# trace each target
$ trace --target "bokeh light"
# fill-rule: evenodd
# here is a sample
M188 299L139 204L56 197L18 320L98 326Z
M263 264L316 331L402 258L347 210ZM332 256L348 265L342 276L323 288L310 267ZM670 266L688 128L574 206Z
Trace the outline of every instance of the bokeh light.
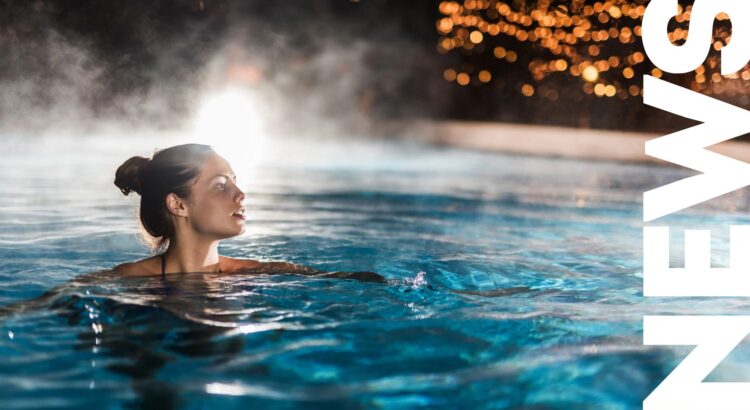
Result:
M587 66L587 67L583 69L581 74L584 80L588 82L596 82L599 78L599 71L593 66Z
M661 77L664 73L650 65L643 51L640 38L642 29L641 24L648 0L616 0L591 2L583 0L564 2L545 0L530 1L466 0L466 1L440 1L438 9L442 16L436 23L440 37L438 48L441 53L460 52L464 60L476 62L466 74L470 77L486 71L492 75L493 69L502 70L502 64L519 62L519 56L524 56L523 64L528 67L530 79L539 84L555 75L579 78L582 94L624 98L640 96L640 77L645 74ZM731 26L728 15L721 13L716 16L712 50L704 64L695 70L688 86L695 91L731 95L742 92L742 84L724 81L719 71L718 51L727 45L731 37ZM678 4L674 20L670 23L667 34L673 43L680 45L686 41L693 4ZM736 77L746 81L750 80L750 69L747 65ZM550 93L536 93L540 97L553 99ZM477 86L487 83L481 75ZM514 88L526 96L523 86ZM486 52L495 59L481 58ZM469 83L464 77L458 84L465 85ZM599 82L605 87L597 90ZM634 93L633 85L639 90Z

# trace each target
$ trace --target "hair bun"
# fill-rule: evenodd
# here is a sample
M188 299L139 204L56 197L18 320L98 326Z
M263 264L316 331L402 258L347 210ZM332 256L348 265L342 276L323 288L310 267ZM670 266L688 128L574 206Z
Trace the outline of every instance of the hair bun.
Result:
M114 184L121 190L124 195L128 195L131 192L135 192L142 196L142 184L144 172L150 161L149 159L139 156L134 156L127 160L118 168L116 172Z

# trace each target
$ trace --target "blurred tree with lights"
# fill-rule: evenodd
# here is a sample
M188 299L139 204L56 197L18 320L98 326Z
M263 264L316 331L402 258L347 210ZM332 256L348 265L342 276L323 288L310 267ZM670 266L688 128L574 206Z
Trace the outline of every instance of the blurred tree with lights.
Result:
M641 39L641 23L648 0L586 1L582 0L564 1L543 0L531 1L466 0L462 2L444 0L438 4L440 16L435 25L438 34L437 51L446 57L443 78L457 87L494 90L500 109L508 109L523 122L551 122L584 127L659 130L665 117L642 105L642 75L647 74L659 78L666 76L649 62L644 52ZM719 50L728 43L731 36L729 17L723 13L716 16L713 47L706 62L692 73L681 75L666 75L668 80L693 90L743 106L750 105L750 97L744 89L750 75L747 65L740 73L724 77L719 72ZM669 39L678 46L687 40L692 2L683 2L679 6L668 30ZM477 117L501 116L485 106L477 108ZM672 118L666 128L683 126L682 121ZM512 105L520 100L520 109Z

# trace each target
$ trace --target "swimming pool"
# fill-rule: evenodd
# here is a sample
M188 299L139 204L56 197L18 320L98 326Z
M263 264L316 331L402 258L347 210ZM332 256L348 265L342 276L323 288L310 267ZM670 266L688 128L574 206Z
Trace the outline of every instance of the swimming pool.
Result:
M43 306L0 322L0 408L58 407L81 408L159 407L164 408L294 408L410 408L418 406L561 409L639 409L643 399L690 349L642 347L642 315L660 313L746 313L749 304L740 299L704 300L641 298L641 192L688 174L674 168L499 155L420 145L399 141L358 140L273 143L261 162L238 174L248 197L248 229L246 235L222 243L223 255L301 263L328 270L373 270L387 277L388 284L282 275L237 276L191 275L180 280L132 279L68 289ZM123 197L112 183L115 168L126 158L171 145L173 141L100 136L96 138L33 140L6 138L0 145L7 158L0 164L0 305L32 298L77 276L147 255L136 239L135 199ZM726 263L725 242L729 223L747 223L748 195L743 191L669 218L674 240L673 261L681 261L678 226L713 228L716 264ZM750 349L739 347L709 379L739 381L750 360Z

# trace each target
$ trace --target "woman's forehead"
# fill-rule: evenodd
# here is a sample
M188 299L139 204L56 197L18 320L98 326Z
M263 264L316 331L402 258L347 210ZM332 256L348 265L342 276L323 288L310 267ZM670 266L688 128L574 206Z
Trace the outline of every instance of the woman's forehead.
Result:
M228 175L235 175L229 163L223 158L217 154L211 154L205 161L202 167L201 172L201 177L210 178L219 175L223 174Z

